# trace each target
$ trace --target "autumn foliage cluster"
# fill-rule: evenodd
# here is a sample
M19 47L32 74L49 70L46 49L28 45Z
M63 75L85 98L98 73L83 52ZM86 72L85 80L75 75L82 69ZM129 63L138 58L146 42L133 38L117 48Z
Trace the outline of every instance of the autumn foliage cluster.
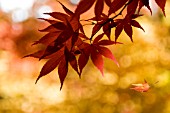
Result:
M65 13L58 12L44 13L49 15L55 19L49 19L39 18L46 21L50 23L50 25L44 29L40 30L42 32L46 32L48 33L32 45L40 44L44 44L46 48L43 50L39 50L39 51L29 55L28 56L39 58L39 60L44 59L49 59L42 68L40 73L36 81L37 82L41 77L46 75L58 67L58 74L60 79L61 85L61 89L68 72L68 66L70 65L77 73L81 77L82 72L87 63L90 58L94 64L103 76L103 57L109 58L119 66L119 65L111 51L108 48L109 45L122 44L116 40L118 40L119 36L123 30L128 36L133 43L133 37L132 39L133 32L132 27L139 28L144 31L141 25L135 19L144 15L140 13L141 8L146 7L152 15L152 10L150 6L149 0L81 0L77 6L74 12L70 10L60 2L58 1L61 5L65 12ZM81 15L90 9L94 4L94 17L85 20L81 18ZM86 36L84 30L84 26L86 26L82 24L82 21L90 22L88 23L93 26L90 37ZM160 8L165 16L165 9L166 0L154 0ZM115 36L111 38L111 29L115 30L114 32ZM107 13L103 13L104 6L108 7ZM99 34L98 30L102 30L102 33ZM106 34L107 39L102 37ZM123 14L123 16L119 16Z

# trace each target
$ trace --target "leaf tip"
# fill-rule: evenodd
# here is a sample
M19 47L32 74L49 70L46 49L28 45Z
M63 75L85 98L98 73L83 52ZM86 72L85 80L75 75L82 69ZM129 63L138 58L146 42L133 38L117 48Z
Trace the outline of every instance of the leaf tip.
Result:
M60 90L61 92L63 84L63 83L61 83Z
M39 79L39 77L38 77L35 82L36 85Z

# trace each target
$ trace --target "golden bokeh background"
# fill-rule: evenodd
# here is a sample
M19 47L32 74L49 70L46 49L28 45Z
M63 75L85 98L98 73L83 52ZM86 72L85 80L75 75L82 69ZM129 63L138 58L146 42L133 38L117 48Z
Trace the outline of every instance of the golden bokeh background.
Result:
M166 14L165 18L160 10L154 2L150 5L154 9L151 17L149 12L144 9L141 12L147 15L138 19L137 19L146 31L144 32L139 29L133 29L133 37L134 41L133 44L125 33L122 33L118 40L119 41L124 43L120 45L114 45L110 47L114 54L120 64L119 69L110 59L105 59L104 71L105 75L104 78L90 61L83 71L81 80L74 70L70 68L62 90L60 92L60 82L57 73L57 69L46 76L41 78L35 86L34 82L46 60L39 61L34 58L21 58L25 55L34 52L42 46L30 46L35 41L45 34L38 32L38 29L46 27L48 23L39 20L36 18L50 18L46 15L43 15L44 12L59 11L63 12L62 7L54 0L0 0L0 113L170 113L170 20L170 1L168 0L165 8ZM143 83L145 78L152 87L147 93L139 93L129 89L133 83ZM75 0L60 0L63 4L73 10L77 7L73 4L70 3ZM93 12L92 10L84 14L83 18L92 16ZM87 27L86 33L89 34L90 32ZM114 38L114 28L111 36ZM155 84L158 80L159 82Z

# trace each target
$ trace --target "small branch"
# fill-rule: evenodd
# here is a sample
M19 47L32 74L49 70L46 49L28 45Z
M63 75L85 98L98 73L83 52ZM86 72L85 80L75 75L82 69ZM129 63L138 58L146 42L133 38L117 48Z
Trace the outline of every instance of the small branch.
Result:
M125 9L133 0L128 0L130 1L126 3L119 13L114 16L115 17L110 18L103 23L99 25L103 26L109 22L114 20L114 19L120 15L122 15L122 13ZM90 44L93 37L97 32L95 34L90 37ZM98 23L97 22L97 24L98 24ZM100 29L101 29L101 28L100 27Z
M116 15L110 19L114 19L120 15L122 15L122 13L124 10L133 0L129 0L129 2L125 4L121 11Z

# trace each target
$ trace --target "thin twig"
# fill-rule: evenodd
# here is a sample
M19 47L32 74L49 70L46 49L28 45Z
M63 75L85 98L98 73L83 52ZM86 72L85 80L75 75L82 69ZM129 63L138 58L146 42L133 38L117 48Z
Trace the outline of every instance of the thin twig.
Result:
M110 18L105 21L105 22L99 25L103 26L109 22L114 20L114 19L120 15L122 15L122 13L125 9L133 0L129 0L129 2L127 2L124 6L120 11L120 12L113 17ZM90 37L90 44L93 37L98 31ZM101 29L100 27L99 31ZM98 23L97 22L97 24L98 24Z

